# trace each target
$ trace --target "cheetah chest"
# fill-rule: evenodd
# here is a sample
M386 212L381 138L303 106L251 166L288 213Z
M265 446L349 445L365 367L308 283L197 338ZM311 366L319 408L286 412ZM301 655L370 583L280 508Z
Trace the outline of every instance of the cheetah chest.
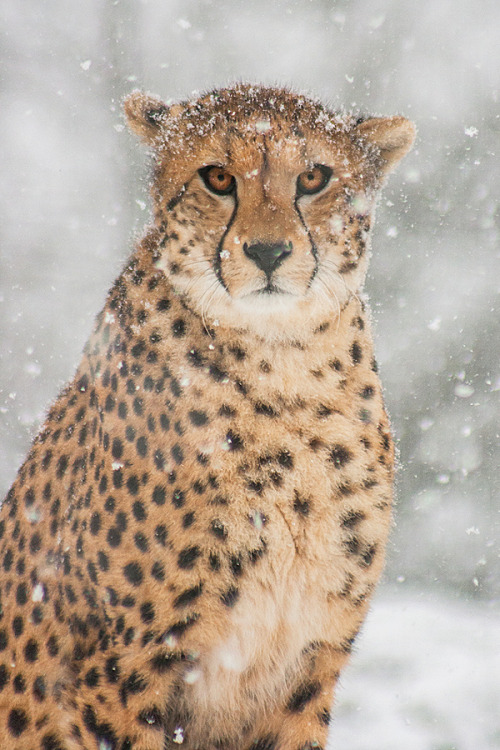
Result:
M273 700L285 699L292 680L296 675L303 650L313 641L324 639L328 630L329 617L326 599L317 580L317 572L309 569L300 558L295 557L287 572L269 569L247 586L231 614L227 629L202 657L196 667L193 681L186 691L186 702L196 709L196 726L223 726L230 720L241 726L251 722L256 713L269 710Z

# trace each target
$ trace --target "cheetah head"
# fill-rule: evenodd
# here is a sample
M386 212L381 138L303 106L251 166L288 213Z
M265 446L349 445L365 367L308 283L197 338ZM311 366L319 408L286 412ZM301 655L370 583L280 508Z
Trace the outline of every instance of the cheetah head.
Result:
M298 336L329 316L335 316L362 287L367 267L370 224L378 191L387 175L412 146L415 127L403 117L358 119L350 115L336 115L313 100L278 89L241 85L213 92L192 101L169 105L150 95L135 91L124 101L129 127L152 148L155 163L152 190L156 223L162 236L159 266L168 276L177 292L209 323L256 330L261 336Z

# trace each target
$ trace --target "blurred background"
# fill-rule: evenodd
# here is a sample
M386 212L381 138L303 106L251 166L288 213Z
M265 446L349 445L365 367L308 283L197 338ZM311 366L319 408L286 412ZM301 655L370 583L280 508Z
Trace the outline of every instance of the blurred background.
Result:
M500 367L500 249L498 239L500 8L496 0L421 0L413 3L390 0L94 0L74 4L58 0L3 0L0 10L0 135L2 160L0 194L0 497L7 490L47 407L72 373L107 291L149 217L147 156L124 127L120 99L137 86L173 100L238 80L289 85L331 104L377 114L405 114L418 124L418 142L384 191L377 217L368 290L376 325L377 352L400 454L397 506L386 574L339 694L331 739L331 750L488 750L500 747L500 533L499 427Z

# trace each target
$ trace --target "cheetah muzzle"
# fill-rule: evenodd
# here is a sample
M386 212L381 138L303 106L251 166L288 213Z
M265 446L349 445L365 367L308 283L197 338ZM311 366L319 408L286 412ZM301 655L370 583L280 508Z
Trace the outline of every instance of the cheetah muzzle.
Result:
M124 101L128 124L152 150L154 221L110 291L75 376L52 407L1 509L0 746L7 749L74 750L164 750L181 743L190 750L303 750L325 746L335 685L366 613L370 596L381 574L391 516L393 446L374 359L369 319L360 295L366 272L372 217L377 195L386 177L411 146L415 128L403 117L364 119L335 114L314 101L283 90L239 85L171 106L137 91Z

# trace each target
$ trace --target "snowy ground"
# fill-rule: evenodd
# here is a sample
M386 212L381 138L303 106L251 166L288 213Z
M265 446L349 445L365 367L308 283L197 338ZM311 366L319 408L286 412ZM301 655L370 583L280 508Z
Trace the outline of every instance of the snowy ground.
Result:
M500 613L490 605L458 602L400 591L383 590L374 603L339 691L328 750L498 750L500 744Z

